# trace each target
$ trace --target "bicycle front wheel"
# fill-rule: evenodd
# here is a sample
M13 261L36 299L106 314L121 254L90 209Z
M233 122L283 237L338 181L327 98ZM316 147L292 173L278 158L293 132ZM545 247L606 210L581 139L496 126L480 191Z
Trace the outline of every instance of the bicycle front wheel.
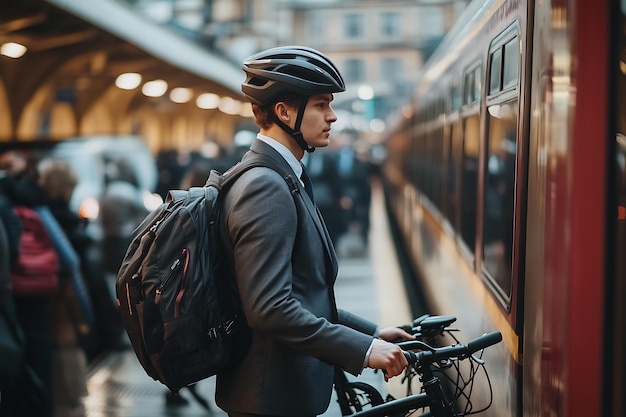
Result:
M374 406L379 405L384 403L382 396L374 387L366 383L355 381L346 384L343 391L343 398L339 398L339 402L344 416L357 412L365 410Z

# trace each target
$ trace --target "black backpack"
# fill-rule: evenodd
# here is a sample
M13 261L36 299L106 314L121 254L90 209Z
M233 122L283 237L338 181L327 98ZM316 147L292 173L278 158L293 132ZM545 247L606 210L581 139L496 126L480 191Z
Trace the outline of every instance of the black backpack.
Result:
M287 174L269 157L258 155L253 158L239 163L222 175L213 170L205 187L193 187L188 190L171 190L165 203L150 214L136 229L117 276L116 285L117 300L123 323L136 355L147 374L165 385L173 392L206 378L239 363L249 348L251 333L243 316L234 278L230 272L220 249L219 221L222 192L244 172L252 167L261 166L269 167L280 173L289 185L293 195L299 191L293 174Z

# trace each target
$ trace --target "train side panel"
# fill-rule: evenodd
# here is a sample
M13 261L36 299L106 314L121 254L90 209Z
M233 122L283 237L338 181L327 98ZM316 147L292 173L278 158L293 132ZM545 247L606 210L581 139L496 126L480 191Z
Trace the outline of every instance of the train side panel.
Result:
M501 215L493 220L482 214L494 208L486 202L497 189L481 186L490 174L481 168L503 162L497 157L504 154L515 155L509 168L510 175L526 176L527 140L528 118L526 109L529 105L522 91L528 89L527 70L521 59L528 51L528 5L521 1L489 1L470 5L470 11L462 17L457 31L450 34L427 67L400 128L395 131L396 137L390 139L390 159L385 168L390 205L422 283L432 313L456 315L464 340L495 330L502 332L505 342L485 352L493 389L493 406L483 415L498 416L515 416L520 414L521 376L519 371L522 358L520 321L522 292L517 290L519 270L523 271L524 245L506 246L495 233L507 228L518 236L524 225L525 207L510 214L511 220L501 228L494 224L505 216ZM477 408L488 403L487 382L481 380L474 399ZM507 190L511 202L525 197L525 179L517 188ZM491 76L490 68L495 66L504 73L500 76ZM459 103L454 95L460 89ZM511 263L507 273L505 262ZM488 144L486 131L491 132ZM516 68L508 68L512 62Z
M605 0L598 2L551 0L541 2L475 0L424 68L412 99L389 139L389 158L383 170L391 214L397 223L432 313L455 315L466 339L497 329L504 335L504 343L485 352L494 390L494 404L484 415L503 416L594 416L623 414L624 361L619 346L624 346L624 308L619 295L626 288L619 248L624 247L625 189L624 137L626 68L623 53L626 6ZM488 392L481 386L477 407Z
M533 58L532 125L529 189L534 190L528 197L528 243L529 253L526 270L526 282L524 378L524 415L601 416L601 386L602 358L605 231L607 149L609 141L608 116L608 6L610 2L551 2L538 3L535 13L536 45Z

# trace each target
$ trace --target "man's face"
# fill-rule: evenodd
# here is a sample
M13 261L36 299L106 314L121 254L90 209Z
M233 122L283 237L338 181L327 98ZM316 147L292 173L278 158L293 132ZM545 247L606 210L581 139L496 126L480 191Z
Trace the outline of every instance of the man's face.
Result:
M323 147L328 146L331 126L337 119L337 117L331 106L331 102L333 99L333 95L329 93L316 95L309 97L304 113L300 130L305 140L309 146L316 147Z

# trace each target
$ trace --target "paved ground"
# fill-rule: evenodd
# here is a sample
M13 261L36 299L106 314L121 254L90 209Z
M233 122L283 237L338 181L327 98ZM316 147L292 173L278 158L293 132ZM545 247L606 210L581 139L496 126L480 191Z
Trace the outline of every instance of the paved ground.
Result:
M386 326L408 323L411 318L410 311L384 212L381 191L374 186L371 220L370 243L366 248L355 234L346 235L338 244L338 252L340 256L340 269L336 287L338 305L342 308ZM165 398L166 388L146 375L132 351L128 350L111 354L95 368L91 370L88 381L89 394L85 402L88 417L185 417L227 416L215 404L213 399L214 377L197 384L197 391L208 399L211 411L207 411L191 398L190 392L183 390L181 395L188 400L186 404L168 405ZM398 377L386 384L381 375L368 369L358 379L374 386L386 395L387 391L393 394L400 392ZM333 417L341 415L334 397L324 417Z

